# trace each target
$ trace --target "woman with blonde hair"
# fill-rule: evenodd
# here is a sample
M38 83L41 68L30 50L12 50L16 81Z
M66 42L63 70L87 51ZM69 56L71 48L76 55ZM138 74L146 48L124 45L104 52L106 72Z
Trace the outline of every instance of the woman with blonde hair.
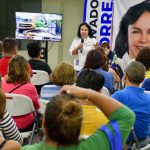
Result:
M74 68L71 63L64 61L62 62L55 67L57 68L55 68L50 76L50 79L53 84L59 85L61 86L66 84L71 85L75 83L76 75L75 77L75 72Z
M9 64L8 73L6 77L2 80L2 88L4 91L4 92L8 93L21 94L30 97L37 112L39 112L40 104L39 106L38 95L36 89L33 84L30 83L30 75L28 65L28 63L23 56L16 55L10 60ZM19 117L13 117L15 121L20 132L23 132L31 130L35 119L33 113L32 113Z
M66 84L69 85L73 85L75 83L76 79L76 72L72 64L66 61L64 61L60 63L55 67L50 76L50 80L52 84L53 85L46 85L42 87L40 96L41 96L42 99L46 99L48 100L54 95L58 94L60 90L61 86L66 85Z

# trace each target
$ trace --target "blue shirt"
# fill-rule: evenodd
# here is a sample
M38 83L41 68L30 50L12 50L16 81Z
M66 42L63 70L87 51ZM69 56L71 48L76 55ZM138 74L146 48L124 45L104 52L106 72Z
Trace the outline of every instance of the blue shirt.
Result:
M145 79L142 85L142 89L143 87L146 91L150 91L150 78L146 78L148 79Z
M134 129L137 137L140 138L145 138L150 135L150 94L144 93L144 89L142 88L137 87L133 86L129 86L124 89L116 92L112 95L112 97L130 108L134 113L135 111L136 116L136 120L134 125ZM132 136L130 135L128 139L128 140L132 140Z
M104 69L98 68L100 69L95 69L95 71L103 75L105 80L104 85L111 93L114 91L114 78L112 73L102 70Z

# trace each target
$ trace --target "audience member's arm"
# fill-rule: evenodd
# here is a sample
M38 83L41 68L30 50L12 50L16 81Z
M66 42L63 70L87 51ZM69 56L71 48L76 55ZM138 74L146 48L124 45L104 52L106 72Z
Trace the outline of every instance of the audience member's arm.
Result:
M103 95L98 93L98 92L92 90L81 88L74 86L66 86L68 85L62 87L61 92L64 92L70 95L80 98L87 98L101 109L108 118L113 112L114 112L118 109L124 105L116 101L110 97L107 97Z
M110 67L108 71L113 74L115 82L117 83L120 82L120 78L118 74L117 76L117 73L111 68Z
M5 141L7 142L3 145L2 150L21 150L21 146L20 143L16 142L18 141L9 140L7 141ZM0 144L3 144L1 143L5 140L4 139L0 137Z
M135 120L135 116L133 112L129 109L119 102L110 97L105 96L99 93L92 90L81 88L74 86L63 86L63 89L62 87L61 92L64 92L70 95L80 98L87 98L100 108L103 112L109 119L110 120L117 121L119 125L120 130L122 137L123 143L125 143L126 139L130 132ZM100 141L96 144L101 143L101 147L103 142L104 141ZM108 123L108 125L111 129L112 130L111 126ZM100 138L100 135L97 137ZM104 144L103 146L105 146ZM92 148L92 145L91 146Z
M0 125L2 129L2 133L5 139L18 141L18 142L22 143L23 142L22 137L20 134L20 133L17 128L15 123L8 111L5 111L3 118L0 122Z
M83 47L83 43L80 43L79 45L72 50L72 55L78 55L78 50L82 48Z

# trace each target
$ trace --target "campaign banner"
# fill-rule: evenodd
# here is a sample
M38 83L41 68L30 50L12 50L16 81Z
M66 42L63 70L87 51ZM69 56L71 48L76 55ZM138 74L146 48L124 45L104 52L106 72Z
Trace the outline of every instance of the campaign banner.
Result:
M85 0L84 3L84 22L86 22L91 26L92 30L93 33L95 38L101 43L105 42L111 43L112 28L113 12L113 8L114 0Z
M128 9L130 7L134 5L143 1L144 0L134 0L130 1L124 0L84 0L84 13L83 18L84 22L87 22L91 27L94 34L94 36L100 43L100 44L104 42L108 42L112 48L113 49L116 37L119 30L119 24L122 17Z
M113 15L112 30L112 36L111 34L112 38L112 49L114 48L115 40L119 30L119 25L123 15L124 15L129 8L130 7L139 3L145 0L137 0L139 1L135 0L129 0L131 1L125 0L114 0L114 5L113 5L114 7L113 11Z

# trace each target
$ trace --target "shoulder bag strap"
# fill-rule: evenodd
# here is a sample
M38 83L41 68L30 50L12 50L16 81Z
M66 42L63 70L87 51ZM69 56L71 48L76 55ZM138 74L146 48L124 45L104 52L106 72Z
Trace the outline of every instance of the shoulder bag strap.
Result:
M105 125L100 128L100 130L104 131L106 134L109 140L111 147L112 150L122 150L122 146L123 148L122 143L122 138L120 132L119 126L118 126L117 122L112 122L110 123L114 130L114 134L113 135L109 128Z
M115 144L116 150L122 150L123 146L122 141L122 136L121 135L119 126L117 122L113 122L109 123L111 124L115 132Z
M7 143L7 140L4 140L0 145L0 150L4 147L3 146Z
M22 84L21 84L16 87L7 93L12 93L12 92L25 84L26 83Z
M115 150L115 147L114 142L115 144L114 139L114 135L113 137L112 133L106 125L102 125L104 126L101 126L100 130L104 131L107 136L109 140L109 142L111 146L111 150Z

